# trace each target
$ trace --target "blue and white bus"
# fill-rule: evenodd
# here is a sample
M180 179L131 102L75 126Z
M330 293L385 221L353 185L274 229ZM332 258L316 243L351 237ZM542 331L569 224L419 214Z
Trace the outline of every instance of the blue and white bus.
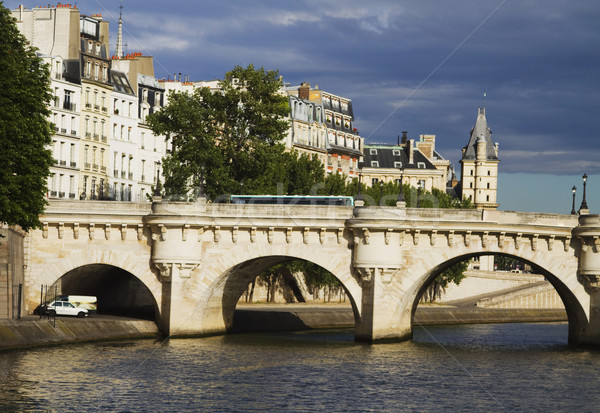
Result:
M230 195L230 202L234 204L277 205L318 205L341 206L354 206L354 199L350 196L307 196L285 195Z

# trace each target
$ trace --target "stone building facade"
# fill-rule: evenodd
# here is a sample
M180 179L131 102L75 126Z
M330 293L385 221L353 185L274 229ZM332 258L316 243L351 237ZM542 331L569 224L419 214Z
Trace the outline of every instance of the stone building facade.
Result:
M461 170L461 196L463 200L468 198L479 209L497 209L498 205L497 200L498 166L499 162L498 153L498 144L493 142L491 138L492 131L488 126L485 114L485 107L478 110L478 116L475 125L471 131L468 144L462 149Z
M99 15L83 16L75 5L60 5L28 9L22 6L12 11L17 26L32 46L37 47L42 58L50 67L52 89L54 93L51 120L55 126L52 149L55 162L51 169L48 185L48 198L95 199L109 199L123 201L145 201L155 182L161 159L166 153L168 146L163 137L155 136L145 124L145 117L164 104L164 90L155 79L152 57L136 53L122 56L122 38L117 39L117 53L111 57L109 50L109 23ZM122 33L120 18L118 34Z

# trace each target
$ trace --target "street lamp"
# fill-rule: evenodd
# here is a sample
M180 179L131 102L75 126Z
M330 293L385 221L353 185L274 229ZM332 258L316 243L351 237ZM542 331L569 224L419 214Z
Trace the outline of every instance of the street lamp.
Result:
M577 186L573 186L572 189L572 209L571 214L574 215L576 214L575 205L576 187Z
M159 160L156 164L157 166L156 185L154 191L153 196L158 197L162 196L161 195L160 186L160 169L161 163Z
M379 187L380 191L379 192L379 205L382 206L383 206L383 191L384 183L382 179L379 183L380 184Z
M403 172L401 168L399 168L400 173L399 184L399 193L397 199L397 205L400 203L404 203L405 201L403 193L403 188L402 184Z
M586 188L587 178L587 174L584 174L582 178L583 182L583 197L582 202L580 207L580 211L583 210L587 210L589 209L586 201Z
M358 180L358 188L357 193L355 199L355 201L362 201L361 183L362 181L362 170L363 164L364 163L360 162L358 164L359 169Z

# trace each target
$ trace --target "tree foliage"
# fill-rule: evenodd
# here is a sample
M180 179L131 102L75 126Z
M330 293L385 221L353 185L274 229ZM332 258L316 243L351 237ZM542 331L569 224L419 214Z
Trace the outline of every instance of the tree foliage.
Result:
M20 34L8 9L0 5L0 148L0 208L0 221L12 225L19 225L25 230L40 226L39 215L43 213L46 203L47 181L53 161L51 153L47 148L51 143L52 128L48 118L50 114L49 103L52 99L48 69L27 42L24 36Z
M160 111L149 116L148 122L154 132L172 138L172 151L163 161L166 195L186 194L199 188L202 184L207 195L213 199L230 194L298 194L307 193L313 185L323 180L323 169L316 157L300 156L294 152L286 152L282 140L287 132L289 124L286 118L289 112L288 98L279 93L281 82L277 71L267 71L249 66L245 68L237 66L220 83L220 91L212 93L208 88L199 88L192 94L172 92L169 96L169 104Z

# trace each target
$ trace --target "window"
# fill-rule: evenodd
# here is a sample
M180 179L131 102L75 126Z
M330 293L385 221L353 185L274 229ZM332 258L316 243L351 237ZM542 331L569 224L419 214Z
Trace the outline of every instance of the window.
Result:
M378 161L371 161L371 167L378 168L379 166L379 165Z
M376 186L378 184L379 180L378 178L372 178L372 186Z
M400 150L396 149L394 149L393 152L393 156L400 156L401 154Z
M372 149L369 150L369 154L372 155L377 155L377 149L370 148Z
M418 169L425 169L425 163L423 162L418 162L417 165Z
M469 188L473 188L473 182L470 182L469 184Z
M473 172L474 172L471 168L470 173L470 175L473 176Z
M487 183L487 189L490 189L490 183Z
M489 169L487 172L488 177L489 176L491 176L491 172Z
M490 198L488 194L486 197L486 201L488 201L489 203Z
M402 162L397 161L395 162L394 163L394 167L397 168L402 168Z
M418 183L418 187L423 190L425 190L425 180L419 180Z

